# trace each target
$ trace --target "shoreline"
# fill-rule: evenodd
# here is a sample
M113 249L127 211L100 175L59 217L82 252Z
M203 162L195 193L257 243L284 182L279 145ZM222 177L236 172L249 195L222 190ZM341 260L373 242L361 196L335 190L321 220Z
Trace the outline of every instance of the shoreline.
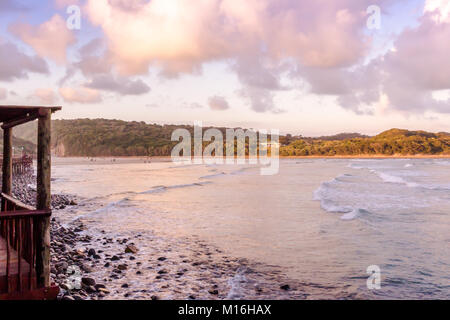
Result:
M280 156L281 159L450 159L450 155L394 155L390 156L382 155L357 155L351 155L347 156L343 155L341 156Z
M171 156L122 156L118 157L112 156L98 156L94 157L78 156L73 156L63 157L53 156L54 164L62 164L60 163L69 164L70 160L94 163L98 160L108 161L108 163L114 162L119 163L127 163L130 161L141 161L139 160L158 162L171 162L172 160ZM320 155L304 156L279 156L280 159L450 159L450 155L425 155L421 154L422 155L351 155L344 155L324 156ZM238 160L238 157L234 158ZM248 160L248 157L244 158Z
M251 299L257 300L270 299L306 299L309 294L305 292L306 285L285 276L279 267L266 265L241 258L234 257L195 236L188 238L171 238L155 235L153 230L124 235L113 234L91 227L80 217L65 224L59 218L65 214L64 210L77 211L82 209L84 202L89 200L74 195L54 194L52 198L53 214L51 220L51 281L60 287L59 300L120 300L124 299L141 300L218 300ZM30 173L17 177L14 187L14 195L22 201L32 205L35 198L35 192L31 186L34 176Z

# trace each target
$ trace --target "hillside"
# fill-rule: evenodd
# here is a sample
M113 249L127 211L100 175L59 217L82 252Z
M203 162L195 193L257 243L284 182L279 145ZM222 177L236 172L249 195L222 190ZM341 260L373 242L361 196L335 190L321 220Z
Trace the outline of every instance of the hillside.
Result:
M55 153L59 156L169 156L172 149L177 142L171 142L171 133L178 128L184 128L193 133L193 126L167 125L148 124L144 122L98 119L79 119L75 120L52 120L52 146ZM450 134L445 132L436 133L398 129L391 129L372 137L364 136L357 133L344 133L332 136L314 138L294 137L288 135L280 137L281 146L280 155L289 156L378 155L450 155ZM15 143L26 145L26 149L33 149L36 135L36 121L14 128ZM226 128L217 128L224 133Z
M25 153L30 154L35 154L36 152L36 144L28 140L24 139L18 137L13 135L13 139L12 139L14 151L14 156L20 156L22 153L22 148ZM0 145L1 151L3 148L3 132L4 131L0 130Z
M450 155L450 136L446 133L433 133L422 131L412 131L400 129L391 129L373 137L361 138L355 138L343 140L314 140L310 141L303 139L299 139L291 143L287 146L281 148L280 154L284 156L322 156L345 155L445 155Z
M172 132L177 129L182 128L189 130L193 137L193 127L180 125L168 125L146 124L145 122L98 119L79 119L75 120L52 120L52 148L54 153L59 156L88 156L92 157L97 156L169 156L173 147L178 143L171 141ZM14 129L14 135L23 139L35 139L37 127L37 122L32 122ZM225 135L226 128L218 128ZM204 130L209 129L204 126Z

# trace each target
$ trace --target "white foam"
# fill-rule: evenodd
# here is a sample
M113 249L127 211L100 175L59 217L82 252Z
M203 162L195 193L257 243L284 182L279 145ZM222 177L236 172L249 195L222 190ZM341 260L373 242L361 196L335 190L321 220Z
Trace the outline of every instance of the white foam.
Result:
M340 219L345 220L353 220L360 216L360 215L370 213L366 210L362 209L355 209L350 212L346 213L340 217Z
M420 187L420 185L416 183L412 182L409 182L398 176L397 176L374 170L369 170L373 173L377 175L381 178L384 182L391 183L403 184L409 187Z

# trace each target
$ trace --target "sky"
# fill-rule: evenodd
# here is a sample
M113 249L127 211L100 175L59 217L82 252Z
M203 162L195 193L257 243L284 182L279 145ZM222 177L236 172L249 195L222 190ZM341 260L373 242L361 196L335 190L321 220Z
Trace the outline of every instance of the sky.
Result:
M130 120L164 124L192 124L197 120L207 125L261 129L278 129L283 133L317 136L345 132L358 132L372 135L391 128L421 129L436 132L450 130L450 0L245 0L48 0L36 1L0 0L0 105L60 105L64 108L54 118L101 118Z

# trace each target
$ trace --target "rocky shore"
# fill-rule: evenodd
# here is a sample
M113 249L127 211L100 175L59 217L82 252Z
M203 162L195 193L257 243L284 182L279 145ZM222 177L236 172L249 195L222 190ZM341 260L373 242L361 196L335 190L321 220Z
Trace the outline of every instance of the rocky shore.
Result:
M89 243L91 240L89 236L83 236L78 233L82 231L83 226L81 224L72 228L65 228L53 217L51 223L51 281L60 287L60 293L59 298L66 300L77 300L94 299L98 297L103 297L109 292L104 285L98 283L92 278L87 276L92 269L85 262L85 260L91 260L91 256L98 257L90 251L86 253L82 250L73 250L72 248L82 243ZM13 184L13 196L17 199L29 205L35 206L36 202L36 189L35 184L36 178L31 171L14 177ZM63 194L52 195L52 208L54 213L69 206L77 205L74 195Z
M103 230L92 230L82 218L64 224L60 223L60 218L78 211L85 206L84 200L71 195L58 194L52 196L53 215L51 229L51 280L60 286L60 300L135 299L149 300L168 299L303 299L309 297L303 290L307 284L297 283L289 279L274 266L260 265L248 261L227 256L223 251L195 238L165 238L149 232L127 235L112 235ZM15 197L28 204L34 205L36 193L33 183L36 179L30 174L18 177L13 185L13 192Z

